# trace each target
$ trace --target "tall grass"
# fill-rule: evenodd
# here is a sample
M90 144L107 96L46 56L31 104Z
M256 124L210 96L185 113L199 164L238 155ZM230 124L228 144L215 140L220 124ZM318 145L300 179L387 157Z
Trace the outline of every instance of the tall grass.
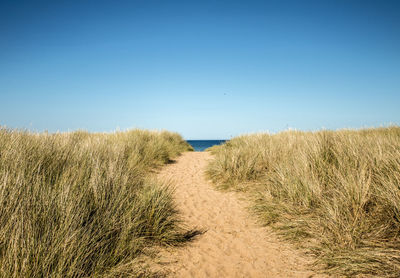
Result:
M0 128L0 277L65 277L138 276L146 273L134 262L146 246L157 244L172 244L185 240L185 234L180 225L171 197L170 189L149 178L149 171L155 167L166 163L173 157L191 147L177 134L166 132L154 132L138 130L108 134L91 134L83 131L59 134L35 133Z
M234 138L221 147L211 149L216 158L209 164L208 173L212 180L223 187L249 192L254 198L254 208L264 223L270 225L286 238L295 242L313 254L319 264L324 266L325 272L348 276L366 275L388 277L399 277L400 269L400 127L389 127L376 129L309 132L289 131L274 135L262 134L247 135Z

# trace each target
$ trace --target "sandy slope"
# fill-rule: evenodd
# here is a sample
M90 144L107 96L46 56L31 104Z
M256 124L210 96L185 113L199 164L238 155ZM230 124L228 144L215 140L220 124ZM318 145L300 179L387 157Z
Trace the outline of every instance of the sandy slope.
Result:
M207 160L211 158L210 154L205 152L188 152L179 157L176 162L167 166L160 172L159 177L165 180L171 180L176 186L175 198L179 209L183 215L184 221L192 228L198 228L207 231L184 247L171 249L161 256L168 258L166 263L172 277L316 277L307 267L307 261L295 250L286 244L279 241L268 229L257 224L254 218L246 209L246 203L238 199L238 193L216 191L213 187L205 178L204 171L207 164Z

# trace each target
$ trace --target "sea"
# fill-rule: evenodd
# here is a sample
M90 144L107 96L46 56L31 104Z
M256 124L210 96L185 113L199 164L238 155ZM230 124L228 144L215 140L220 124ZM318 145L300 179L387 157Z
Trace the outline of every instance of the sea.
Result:
M228 140L187 140L188 143L193 147L195 151L203 151L206 149L215 145L218 145L222 144Z

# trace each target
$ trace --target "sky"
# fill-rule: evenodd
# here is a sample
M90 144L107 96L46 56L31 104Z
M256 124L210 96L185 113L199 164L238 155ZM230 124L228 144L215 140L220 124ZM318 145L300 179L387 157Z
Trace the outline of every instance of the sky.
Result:
M265 131L278 132L289 128L308 130L374 127L400 123L400 1L370 0L272 1L189 1L101 1L20 1L0 1L0 126L50 132L84 129L95 132L106 132L131 128L164 129L178 132L188 139L227 139L240 134Z

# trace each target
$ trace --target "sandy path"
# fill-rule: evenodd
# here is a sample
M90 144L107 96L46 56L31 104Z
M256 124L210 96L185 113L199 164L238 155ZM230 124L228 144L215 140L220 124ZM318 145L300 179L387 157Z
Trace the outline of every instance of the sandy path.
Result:
M190 228L196 228L207 231L192 242L183 247L177 248L167 251L162 256L167 258L167 265L172 277L216 277L220 278L227 277L315 277L311 271L307 270L306 261L298 252L286 244L281 242L265 227L260 227L246 209L246 203L238 199L238 193L216 191L213 187L205 178L204 173L207 162L211 155L205 152L188 152L179 157L176 162L167 166L159 173L159 177L164 180L171 180L176 187L175 198L184 220Z

